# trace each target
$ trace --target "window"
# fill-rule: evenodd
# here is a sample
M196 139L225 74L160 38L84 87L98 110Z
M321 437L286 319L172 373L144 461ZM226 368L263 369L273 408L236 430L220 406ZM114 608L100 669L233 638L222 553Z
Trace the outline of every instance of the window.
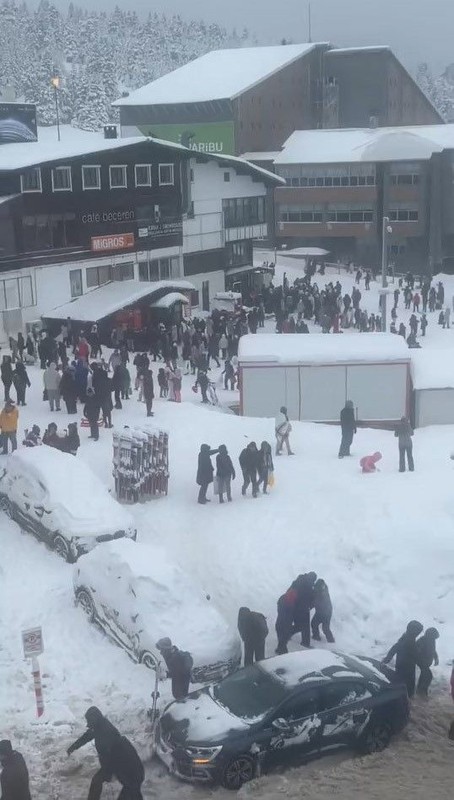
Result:
M100 166L92 165L88 165L86 166L82 166L82 186L83 190L97 190L101 189L101 183Z
M224 182L230 182L230 172L226 171L225 173L224 171Z
M21 190L23 193L28 192L42 192L41 172L40 168L33 168L28 170L21 175Z
M115 281L125 281L134 279L134 262L126 262L120 263L115 265L112 272L112 279Z
M127 169L126 165L111 165L109 168L110 187L111 189L118 188L127 188Z
M86 276L87 288L91 288L102 285L112 280L112 269L111 265L105 265L103 266L87 268L86 271Z
M71 270L69 274L70 284L71 298L75 298L82 295L82 269L74 269L76 270Z
M76 221L76 214L72 213L28 216L23 217L22 222L22 233L24 252L30 252L53 248L60 249L78 244L78 229Z
M411 222L419 220L419 211L416 209L412 209L398 208L390 211L388 215L391 221L399 221L406 222L411 221Z
M301 693L301 695L285 702L279 709L276 718L282 718L289 721L299 720L316 714L319 710L319 700L320 690L315 688Z
M420 182L420 174L392 174L391 177L391 185L418 185Z
M135 167L135 183L136 187L146 187L152 185L152 175L151 164L136 164Z
M54 192L61 191L72 191L71 167L60 166L62 167L57 167L52 170L52 188Z
M139 281L154 281L170 279L175 279L180 277L180 260L178 256L168 258L156 259L146 262L139 262Z
M226 243L226 252L227 266L229 267L244 266L252 263L252 243L249 239L248 241L239 241Z
M174 185L174 164L159 164L159 185Z
M223 200L224 224L226 228L237 227L260 224L265 222L265 197L250 197L248 198L236 198Z
M357 702L366 698L371 697L371 692L365 684L351 682L345 683L335 683L321 687L321 703L323 710L333 709L343 705Z
M190 182L193 183L194 181L194 171L191 167L190 172Z

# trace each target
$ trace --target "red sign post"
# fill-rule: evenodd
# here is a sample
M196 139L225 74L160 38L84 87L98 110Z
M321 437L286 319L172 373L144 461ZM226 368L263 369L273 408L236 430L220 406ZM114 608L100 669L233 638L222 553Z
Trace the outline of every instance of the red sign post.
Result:
M32 662L32 671L37 712L38 718L42 716L44 712L44 705L42 687L38 656L43 653L44 649L42 632L41 628L35 628L22 631L22 639L24 654L25 658L31 658Z

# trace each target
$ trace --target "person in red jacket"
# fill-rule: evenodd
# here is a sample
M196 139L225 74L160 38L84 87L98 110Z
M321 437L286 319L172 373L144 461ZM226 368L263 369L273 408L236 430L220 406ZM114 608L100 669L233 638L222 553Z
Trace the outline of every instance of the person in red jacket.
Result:
M88 363L88 360L90 349L89 345L87 341L84 337L81 337L79 342L77 346L77 357Z
M378 471L376 466L377 462L381 460L382 456L381 452L377 452L372 455L367 456L363 457L360 461L360 465L362 469L362 474L371 473Z

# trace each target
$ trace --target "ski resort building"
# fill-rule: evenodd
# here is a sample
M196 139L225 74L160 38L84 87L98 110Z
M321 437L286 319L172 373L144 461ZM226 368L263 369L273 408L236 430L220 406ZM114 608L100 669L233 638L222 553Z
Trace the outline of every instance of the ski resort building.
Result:
M179 293L179 281L185 281L184 293L190 304L208 309L212 296L225 288L226 275L235 269L252 270L252 240L267 233L264 199L268 190L284 180L239 158L197 153L175 143L138 137L126 139L108 139L63 127L60 143L53 128L35 142L0 145L0 307L4 330L0 338L43 316L51 318L60 317L53 310L96 291L98 311L102 315L104 286L121 281L125 308L136 298L136 283L166 282L168 293ZM164 303L162 290L154 300ZM187 304L176 298L176 308Z
M278 46L217 50L200 57L115 101L114 106L119 107L122 136L147 135L182 143L198 151L236 154L278 150L295 130L343 127L432 124L439 123L443 120L413 79L387 46L339 49L327 43L303 43Z

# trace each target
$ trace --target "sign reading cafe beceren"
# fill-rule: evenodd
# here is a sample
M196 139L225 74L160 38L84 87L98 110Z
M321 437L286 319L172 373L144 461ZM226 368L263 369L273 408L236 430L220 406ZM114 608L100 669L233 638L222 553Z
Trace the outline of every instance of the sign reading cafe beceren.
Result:
M129 210L112 210L87 212L81 215L81 222L84 224L95 224L113 222L127 222L135 219L135 212L134 208Z

